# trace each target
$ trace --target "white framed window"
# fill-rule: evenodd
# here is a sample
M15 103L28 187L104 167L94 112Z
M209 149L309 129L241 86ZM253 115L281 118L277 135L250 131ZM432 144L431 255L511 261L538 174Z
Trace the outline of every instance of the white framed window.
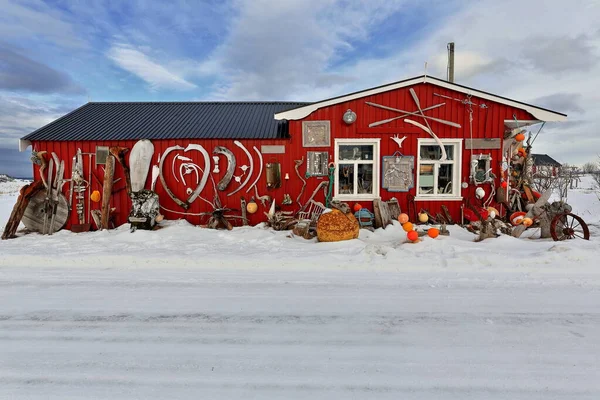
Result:
M462 139L441 139L447 155L447 160L440 161L441 153L441 149L437 142L433 139L420 138L418 140L416 200L463 200L460 192L461 188L462 148Z
M371 200L379 198L380 142L380 138L374 139L335 139L335 157L336 171L334 185L335 183L335 198L341 200Z

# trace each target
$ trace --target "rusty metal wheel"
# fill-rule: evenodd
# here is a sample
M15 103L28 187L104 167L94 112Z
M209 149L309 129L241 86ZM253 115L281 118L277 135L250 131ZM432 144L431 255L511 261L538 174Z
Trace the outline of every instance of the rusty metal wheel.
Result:
M568 239L576 239L576 238L588 240L590 236L588 226L583 220L583 219L576 215L571 213L563 213L555 216L551 222L550 229L551 227L551 235L554 241L560 241Z

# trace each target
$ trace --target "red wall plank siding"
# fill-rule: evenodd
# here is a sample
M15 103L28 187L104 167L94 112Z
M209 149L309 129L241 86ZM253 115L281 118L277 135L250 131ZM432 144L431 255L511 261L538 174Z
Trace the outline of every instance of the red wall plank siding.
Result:
M428 134L400 119L375 128L368 128L369 123L398 116L396 113L366 105L366 101L414 112L416 108L408 87L389 91L319 109L308 116L303 120L331 120L331 146L320 148L302 148L302 120L289 121L290 139L274 140L240 140L253 157L254 171L247 185L233 196L226 196L240 185L233 179L225 192L218 192L223 205L234 210L230 214L239 214L241 195L249 201L255 192L245 193L258 174L259 161L252 147L256 146L260 150L262 145L285 145L285 154L263 154L264 165L270 161L281 162L282 188L267 191L265 168L257 184L259 195L269 194L280 205L286 192L295 202L302 185L294 170L294 160L305 159L300 171L304 177L307 151L328 151L333 162L335 138L381 138L380 157L393 155L396 150L415 157L415 185L417 171L416 166L417 138L429 138ZM178 154L189 157L202 168L210 168L210 175L216 183L226 174L227 162L223 156L219 156L219 174L213 174L212 151L218 145L226 147L235 154L237 166L234 176L243 174L240 166L250 164L246 155L232 140L152 140L155 151L151 165L158 165L158 157L174 144L185 148L189 143L201 144L211 156L211 165L206 167L201 153L197 151L173 151L164 162L164 172L167 185L182 200L187 199L186 188L195 189L195 175L186 175L187 187L176 181L171 171L172 160ZM438 103L446 103L442 107L426 112L426 115L459 123L463 127L457 128L429 121L434 132L441 138L470 139L468 106L460 102L436 96L435 93L458 99L465 99L465 94L426 83L421 83L413 86L421 102L422 109ZM504 138L504 119L535 119L525 111L494 102L473 97L472 101L477 104L485 103L489 108L473 107L472 138ZM40 142L33 142L33 150L54 151L65 163L65 178L71 177L71 160L79 147L85 153L95 153L96 146L118 146L132 148L136 141L58 142ZM208 217L184 214L196 214L213 210L208 203L199 198L186 210L178 206L166 193L159 179L155 187L166 219L177 219L184 218L193 224L206 223ZM462 201L417 201L416 209L425 208L434 213L440 212L441 205L445 204L456 221L460 219ZM126 223L131 204L124 188L111 197L111 206L117 208L119 224ZM500 177L501 149L477 150L473 154L491 154L493 173ZM300 202L305 203L320 182L328 178L307 177L307 186ZM397 197L403 210L407 208L407 193L379 190L383 200ZM470 150L465 150L463 145L461 182L469 182ZM259 212L249 216L251 225L265 221L264 212L268 211L268 205L263 208L259 201ZM348 126L341 120L346 109L352 109L357 115L357 122ZM117 162L115 179L122 178L114 186L114 191L126 185L122 169ZM213 202L214 194L212 184L210 179L200 196ZM469 184L469 188L461 191L462 197L474 200L475 185ZM407 137L401 149L389 138L395 134ZM103 179L103 165L96 166L93 158L92 170L99 179ZM88 155L84 155L84 178L89 179ZM90 189L102 191L101 185L92 177ZM281 206L282 210L295 211L299 206L295 203L288 206ZM67 228L78 220L73 209ZM150 188L151 171L150 167L145 188ZM39 178L38 168L34 167L34 177ZM372 209L370 202L362 202L363 206ZM99 204L92 203L92 209L100 209ZM323 201L323 195L318 193L316 200ZM414 120L422 123L422 118L414 116ZM65 184L63 190L67 194L69 184ZM416 196L416 187L409 192ZM283 179L287 173L290 181ZM88 194L86 190L86 214Z

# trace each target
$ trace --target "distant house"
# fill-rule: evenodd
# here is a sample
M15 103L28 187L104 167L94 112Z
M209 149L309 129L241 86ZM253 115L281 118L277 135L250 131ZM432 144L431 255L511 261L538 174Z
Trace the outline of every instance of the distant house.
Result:
M533 168L533 173L544 173L545 175L556 176L559 174L562 164L561 164L547 154L532 154L533 159L534 163Z

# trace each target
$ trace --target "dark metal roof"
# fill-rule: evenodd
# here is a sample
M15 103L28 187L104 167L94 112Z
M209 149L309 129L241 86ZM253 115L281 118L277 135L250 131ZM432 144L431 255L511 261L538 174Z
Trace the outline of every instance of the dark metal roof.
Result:
M90 102L24 137L23 140L35 141L39 140L58 141L165 139L273 139L289 137L287 121L279 121L272 118L275 113L308 104L297 102Z
M546 166L561 167L562 165L547 154L532 154L534 165L539 166Z

